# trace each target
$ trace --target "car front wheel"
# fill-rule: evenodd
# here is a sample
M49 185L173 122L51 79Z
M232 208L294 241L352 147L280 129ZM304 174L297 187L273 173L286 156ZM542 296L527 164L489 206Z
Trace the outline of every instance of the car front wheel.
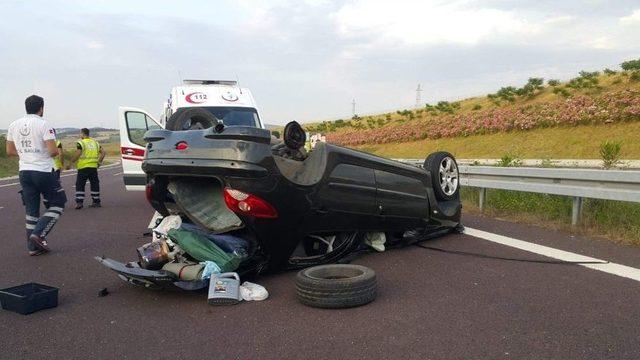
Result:
M435 152L428 156L424 163L424 169L430 172L433 189L437 199L445 201L456 199L458 196L460 186L458 166L454 156L447 152Z

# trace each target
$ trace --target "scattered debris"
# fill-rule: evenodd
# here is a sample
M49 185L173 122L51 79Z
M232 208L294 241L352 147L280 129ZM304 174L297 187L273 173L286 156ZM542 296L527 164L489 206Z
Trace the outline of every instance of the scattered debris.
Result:
M384 232L370 232L365 235L365 241L364 239L365 244L369 246L379 252L383 252L385 251L385 247L386 237Z
M242 299L240 296L240 278L238 274L229 272L231 273L213 274L210 281L208 296L208 303L211 305L231 305L238 304Z
M262 286L251 282L245 281L240 287L241 298L246 301L261 301L267 299L269 295L267 290Z
M58 288L48 286L36 283L27 283L22 285L0 290L0 308L25 315L44 309L57 307L58 303Z

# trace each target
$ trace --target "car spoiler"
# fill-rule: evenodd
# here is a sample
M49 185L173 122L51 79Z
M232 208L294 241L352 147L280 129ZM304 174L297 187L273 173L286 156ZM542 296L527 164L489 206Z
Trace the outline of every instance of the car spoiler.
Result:
M144 141L151 143L171 139L178 139L183 140L195 137L203 137L207 139L217 140L241 140L267 144L271 143L271 135L269 130L259 128L243 126L218 126L203 130L172 131L162 129L154 130L150 130L144 134Z

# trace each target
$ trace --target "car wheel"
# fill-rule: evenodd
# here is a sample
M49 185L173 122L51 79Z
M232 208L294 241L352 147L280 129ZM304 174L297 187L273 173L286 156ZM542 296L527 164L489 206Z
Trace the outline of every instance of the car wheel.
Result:
M283 134L283 138L286 146L292 149L297 150L301 148L305 145L306 141L306 134L304 130L300 124L295 121L292 121L285 125Z
M179 110L170 117L167 122L166 127L167 130L176 131L191 130L204 129L212 127L218 124L218 119L207 110L200 108L188 108Z
M374 300L376 296L377 285L375 272L371 269L360 265L342 264L330 264L308 268L300 271L296 277L296 286L297 296L300 302L311 307L326 308L349 308L364 305Z
M428 156L424 163L424 169L430 172L433 189L437 199L446 201L455 199L458 195L460 186L459 179L459 173L457 164L453 155L447 152L435 152Z

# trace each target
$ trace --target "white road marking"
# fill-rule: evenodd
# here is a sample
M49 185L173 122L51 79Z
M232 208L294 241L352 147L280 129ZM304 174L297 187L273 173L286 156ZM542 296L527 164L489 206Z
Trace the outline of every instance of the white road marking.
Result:
M120 172L113 174L113 176L118 176L123 174L123 172Z
M120 161L117 162L112 164L111 164L100 167L99 169L105 169L117 166L118 165L120 165Z
M5 187L17 185L19 185L19 183L8 183L10 184L6 184L0 185L0 188Z
M542 255L548 257L564 261L577 262L607 262L607 261L577 254L570 252L528 242L484 231L466 227L464 233L471 236L526 251ZM640 269L635 268L615 263L605 263L601 264L578 264L581 266L638 281L640 281Z
M0 210L4 209L4 207L0 207Z

